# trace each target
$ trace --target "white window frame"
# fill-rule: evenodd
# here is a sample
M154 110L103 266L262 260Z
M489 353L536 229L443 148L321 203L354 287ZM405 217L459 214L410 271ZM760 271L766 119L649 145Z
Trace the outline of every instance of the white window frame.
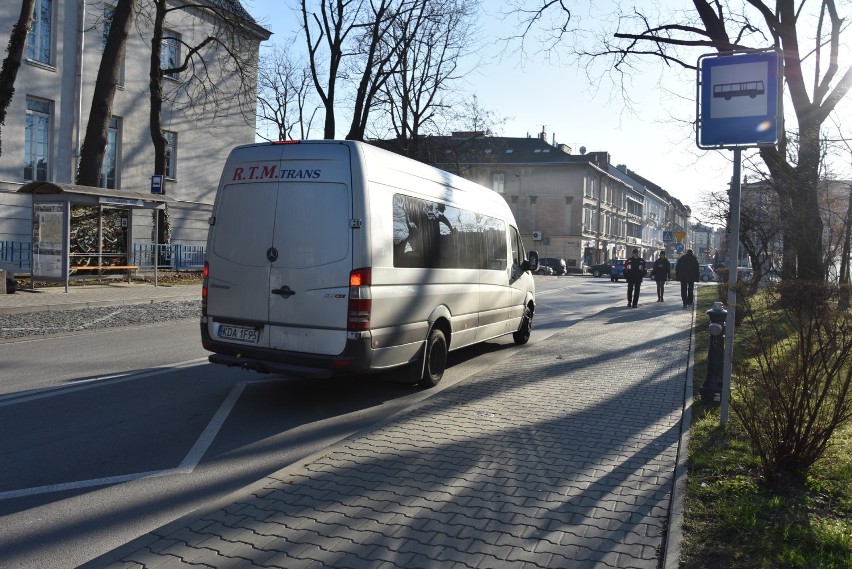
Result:
M53 33L55 17L53 0L36 0L33 13L33 19L27 40L26 55L28 60L47 65L52 65L54 56L53 41Z
M120 132L121 122L118 117L112 116L109 121L107 135L107 145L105 149L102 166L100 174L100 186L109 189L119 189L119 160ZM112 168L112 178L110 179L108 175L111 166Z
M177 67L180 61L180 34L168 30L164 30L161 48L161 55L160 59L161 69L167 69ZM175 80L179 79L179 73L173 73L169 74L164 74L164 77Z
M163 135L166 140L166 161L165 178L172 180L177 180L177 152L178 136L176 132L163 130Z
M505 190L505 173L492 173L492 189L498 193L503 194Z
M52 105L50 101L33 97L26 97L27 107L25 121L24 146L24 179L28 181L47 181L50 173L51 125ZM43 166L37 166L43 160Z

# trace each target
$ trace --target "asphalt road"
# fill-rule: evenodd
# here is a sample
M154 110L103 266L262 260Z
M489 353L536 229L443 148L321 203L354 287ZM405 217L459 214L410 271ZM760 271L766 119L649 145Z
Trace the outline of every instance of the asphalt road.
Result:
M524 347L515 346L510 336L451 354L450 367L436 390L424 390L393 381L397 374L318 381L269 376L211 365L199 344L197 320L193 319L135 328L112 329L0 343L3 374L0 391L0 567L74 567L307 456L508 357L522 357ZM532 344L624 299L626 285L604 279L539 277ZM653 298L653 282L644 287L644 300Z

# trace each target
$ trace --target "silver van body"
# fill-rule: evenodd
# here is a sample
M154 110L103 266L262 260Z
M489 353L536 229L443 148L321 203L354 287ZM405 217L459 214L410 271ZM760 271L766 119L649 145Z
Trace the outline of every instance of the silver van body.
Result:
M493 191L443 171L363 143L351 141L302 141L294 143L261 143L234 148L226 162L210 220L201 324L202 342L212 362L265 372L324 377L342 373L378 371L412 364L412 380L428 386L440 380L447 352L513 332L517 343L528 341L535 304L535 287L529 269L535 269L537 254L533 250L526 260L513 215L502 196Z

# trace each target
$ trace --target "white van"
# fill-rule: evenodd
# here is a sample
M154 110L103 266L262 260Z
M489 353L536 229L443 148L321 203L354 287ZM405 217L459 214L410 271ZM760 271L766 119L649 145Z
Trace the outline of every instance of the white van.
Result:
M264 372L318 377L385 370L409 364L412 380L430 388L441 380L449 351L511 333L519 345L529 341L535 307L535 288L530 271L537 268L538 254L532 250L527 258L510 208L498 193L443 171L363 143L351 141L300 141L246 145L234 148L226 162L211 217L204 273L201 330L203 347L213 352L210 362Z

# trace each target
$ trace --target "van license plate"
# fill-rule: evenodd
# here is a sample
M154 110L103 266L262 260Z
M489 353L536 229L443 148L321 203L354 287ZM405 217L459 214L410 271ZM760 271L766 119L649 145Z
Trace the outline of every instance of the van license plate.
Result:
M218 324L217 336L223 339L235 341L255 344L259 342L259 330L255 328Z

